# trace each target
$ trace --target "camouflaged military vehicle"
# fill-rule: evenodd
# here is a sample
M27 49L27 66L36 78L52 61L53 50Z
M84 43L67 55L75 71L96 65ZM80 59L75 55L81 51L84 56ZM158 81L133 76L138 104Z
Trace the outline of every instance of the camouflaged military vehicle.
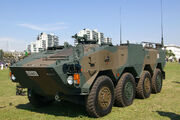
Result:
M135 97L144 99L150 97L150 93L160 93L162 86L162 81L165 77L165 73L163 69L165 65L165 53L162 49L162 44L151 43L145 42L141 44L132 44L128 43L115 46L111 44L104 44L100 45L95 41L87 40L86 37L78 37L76 34L74 37L78 43L75 47L68 44L62 46L49 48L48 50L37 54L33 54L15 64L10 67L10 71L11 81L19 83L23 87L28 89L28 98L31 104L36 107L47 105L55 100L59 101L61 100L65 100L84 105L89 115L95 117L101 117L111 112L113 105L125 107L131 105Z

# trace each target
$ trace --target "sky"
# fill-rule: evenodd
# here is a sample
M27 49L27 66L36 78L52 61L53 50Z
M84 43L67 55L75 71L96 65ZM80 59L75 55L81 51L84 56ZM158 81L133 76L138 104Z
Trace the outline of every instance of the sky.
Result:
M120 6L121 8L122 32L122 39L124 43L128 40L133 43L139 43L142 41L156 42L160 42L161 34L161 27L160 0L0 0L0 49L3 49L5 51L10 50L14 50L21 51L25 50L27 45L36 40L38 34L42 32L53 33L59 37L59 44L61 45L65 42L74 43L74 40L70 37L85 28L93 29L97 29L99 32L103 32L106 37L111 37L114 45L119 44L120 34ZM163 8L164 38L165 45L172 44L180 45L180 0L163 0Z

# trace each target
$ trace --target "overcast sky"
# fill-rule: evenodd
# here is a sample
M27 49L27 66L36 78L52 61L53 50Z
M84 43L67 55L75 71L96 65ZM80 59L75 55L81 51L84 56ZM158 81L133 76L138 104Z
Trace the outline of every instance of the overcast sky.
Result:
M35 41L38 34L42 32L50 33L54 33L59 36L59 43L62 44L66 41L72 44L74 43L71 37L73 35L82 29L87 28L94 29L98 29L98 31L103 32L105 36L113 38L113 44L119 44L119 36L120 6L122 6L122 37L124 42L128 40L134 43L140 43L141 41L160 42L160 0L0 0L0 49L7 50L14 50L23 51L30 42ZM173 44L180 45L180 0L163 0L164 22L164 28L165 44Z

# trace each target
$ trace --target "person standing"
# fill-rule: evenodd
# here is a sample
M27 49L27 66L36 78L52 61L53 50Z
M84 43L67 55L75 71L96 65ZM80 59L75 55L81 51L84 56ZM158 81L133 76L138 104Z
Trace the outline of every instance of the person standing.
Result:
M5 66L6 70L8 67L8 63L6 63Z
M2 71L4 66L3 63L1 63L1 69Z

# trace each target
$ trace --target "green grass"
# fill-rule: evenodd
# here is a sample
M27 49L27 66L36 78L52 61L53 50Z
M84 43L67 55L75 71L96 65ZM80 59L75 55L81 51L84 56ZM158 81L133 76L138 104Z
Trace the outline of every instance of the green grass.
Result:
M168 63L165 68L166 74L166 80L164 80L162 92L158 94L151 94L150 98L142 100L140 99L135 99L134 103L131 106L123 108L119 107L113 107L112 112L106 116L98 119L109 120L127 120L125 119L133 120L131 119L146 120L180 120L180 64L176 63ZM0 120L56 120L67 120L65 119L83 120L94 119L87 116L87 114L84 107L82 106L67 102L55 103L51 106L39 109L33 107L29 104L26 96L15 96L15 84L10 81L8 77L8 70L3 70L5 71L0 71Z

